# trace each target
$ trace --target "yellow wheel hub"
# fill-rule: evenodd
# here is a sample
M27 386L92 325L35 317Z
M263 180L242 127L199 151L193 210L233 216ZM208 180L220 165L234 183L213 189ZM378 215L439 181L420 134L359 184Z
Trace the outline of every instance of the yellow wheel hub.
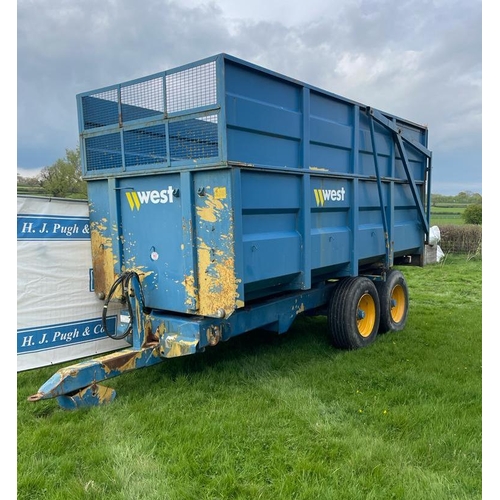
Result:
M399 323L403 318L405 313L406 307L406 300L404 290L401 285L397 285L392 289L391 298L391 318L395 323Z
M359 334L364 337L368 337L373 331L376 319L376 310L375 303L373 297L369 294L364 294L360 299L358 303L357 310L357 326Z

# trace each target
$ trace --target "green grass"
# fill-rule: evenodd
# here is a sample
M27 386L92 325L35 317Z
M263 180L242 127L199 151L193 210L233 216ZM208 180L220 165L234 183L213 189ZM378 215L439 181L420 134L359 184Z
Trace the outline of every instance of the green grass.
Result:
M431 226L435 225L439 226L452 224L461 225L466 224L462 216L462 215L467 205L463 205L453 206L442 204L431 205L431 221L430 219Z
M106 406L69 412L61 410L54 399L31 404L25 400L56 371L54 367L18 373L17 470L18 499L104 499L108 500L199 499L363 499L482 499L482 394L481 261L448 255L444 262L421 268L402 268L410 290L409 320L403 332L381 335L371 347L355 351L339 351L330 346L325 317L300 317L287 334L279 336L261 331L248 333L193 357L179 358L115 378L107 383L118 391L116 401Z
M464 225L465 223L464 219L459 215L432 215L431 213L430 225L439 227L447 225Z

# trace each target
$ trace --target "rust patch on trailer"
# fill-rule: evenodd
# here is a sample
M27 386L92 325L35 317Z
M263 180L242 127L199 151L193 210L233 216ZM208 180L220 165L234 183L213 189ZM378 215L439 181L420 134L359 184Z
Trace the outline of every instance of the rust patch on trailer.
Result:
M215 326L215 325L209 327L206 332L206 337L207 341L210 346L214 346L218 344L222 337L222 331L220 326Z
M112 238L104 234L107 228L107 219L101 219L101 222L93 222L91 225L91 251L94 276L94 288L96 293L105 293L109 290L113 283L115 278L114 271L114 266L116 259L112 250Z
M142 352L138 351L127 350L125 351L120 351L103 356L98 359L99 363L107 374L108 374L114 371L123 371L128 368L129 369L135 367L135 359L142 357ZM90 360L88 361L84 361L76 365L72 365L68 367L61 368L58 372L61 379L72 378L77 377L86 367L95 365L96 360Z
M121 371L131 369L135 366L135 361L137 358L137 352L124 353L119 353L115 356L110 355L110 356L101 360L101 363L106 372L109 373L116 370Z
M156 339L160 339L166 332L167 334L167 329L166 325L164 321L161 321L156 328L154 335Z
M138 350L130 350L120 351L101 358L99 360L103 368L108 374L114 371L125 372L136 369L137 361L142 358L146 354L154 357L158 357L157 349L153 348L154 349Z

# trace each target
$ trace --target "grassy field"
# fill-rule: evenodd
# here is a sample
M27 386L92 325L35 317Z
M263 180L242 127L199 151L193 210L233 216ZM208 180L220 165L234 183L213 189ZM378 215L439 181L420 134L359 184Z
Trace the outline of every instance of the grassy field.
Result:
M431 205L431 219L430 221L431 225L437 225L437 226L453 224L462 225L466 223L462 217L462 215L467 205L461 205L453 206L441 204Z
M180 358L115 378L107 383L118 391L116 400L107 406L70 412L60 409L55 400L28 403L25 399L54 373L54 367L19 373L17 400L17 500L55 499L158 500L209 499L342 499L469 500L482 498L482 330L481 261L450 255L443 262L422 268L403 268L410 291L409 319L405 331L381 335L371 347L355 351L339 351L330 346L325 317L300 317L287 334L280 336L260 331L250 333L195 356Z

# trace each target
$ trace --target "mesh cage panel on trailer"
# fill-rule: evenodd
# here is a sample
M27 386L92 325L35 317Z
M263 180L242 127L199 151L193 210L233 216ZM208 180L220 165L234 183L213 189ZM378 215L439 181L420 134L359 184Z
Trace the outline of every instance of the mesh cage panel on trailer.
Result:
M149 77L140 80L122 84L108 90L93 93L81 99L86 166L88 172L148 165L167 164L173 161L180 161L213 158L219 156L218 115L213 113L206 116L192 113L209 110L217 105L217 89L216 60L192 67ZM175 119L170 122L168 114L175 114ZM86 137L85 130L90 134ZM104 126L106 130L99 131Z
M120 93L122 110L122 121L126 122L138 119L158 116L162 116L165 108L164 101L164 91L163 93L164 80L161 76L141 82L124 86L120 89Z
M218 156L218 134L217 127L218 119L216 114L204 117L173 122L169 124L170 153L172 161L187 159L208 158Z
M118 89L111 89L113 90L106 91L83 97L82 101L82 105L84 125L84 129L92 129L109 125L118 124L119 120L119 100Z
M216 81L216 61L166 75L167 112L172 113L191 109L199 107L214 105L217 103Z
M132 130L124 131L124 139L125 161L126 166L140 165L162 163L167 161L166 137L164 124L141 128Z
M92 171L98 171L106 169L112 169L121 168L122 164L121 139L120 132L116 133L107 134L86 138L85 146L87 170Z

